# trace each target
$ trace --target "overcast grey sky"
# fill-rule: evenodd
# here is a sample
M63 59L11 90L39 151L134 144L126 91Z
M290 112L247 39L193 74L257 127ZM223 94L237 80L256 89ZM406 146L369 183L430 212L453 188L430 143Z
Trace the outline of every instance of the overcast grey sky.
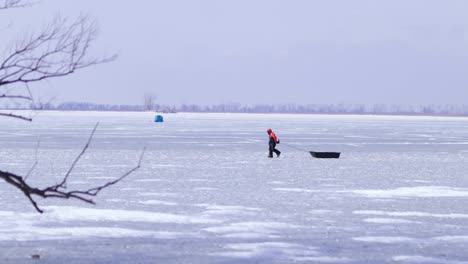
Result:
M158 96L158 102L175 104L186 103L210 104L236 102L244 104L267 103L388 103L411 104L448 103L458 104L467 103L468 91L468 0L341 0L228 0L144 0L132 1L110 0L43 0L39 4L27 9L12 10L2 14L1 22L13 21L13 27L2 35L14 33L19 36L23 30L44 25L56 15L76 17L82 13L90 15L98 21L101 33L93 48L96 54L118 52L120 56L116 62L87 69L68 77L33 85L34 93L40 97L55 96L56 102L71 101L83 101L118 104L142 104L144 93L151 92Z

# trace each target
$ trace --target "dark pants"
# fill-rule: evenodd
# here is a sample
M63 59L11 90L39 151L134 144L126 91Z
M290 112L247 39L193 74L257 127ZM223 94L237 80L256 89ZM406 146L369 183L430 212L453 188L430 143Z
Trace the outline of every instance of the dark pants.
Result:
M281 152L279 150L275 149L276 145L276 142L270 142L269 145L269 157L273 157L273 152L278 156L279 156Z

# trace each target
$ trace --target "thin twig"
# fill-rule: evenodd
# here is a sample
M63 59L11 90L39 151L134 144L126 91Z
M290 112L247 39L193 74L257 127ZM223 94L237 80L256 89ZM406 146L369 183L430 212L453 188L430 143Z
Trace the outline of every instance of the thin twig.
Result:
M25 182L27 179L33 171L34 170L38 163L38 151L40 143L40 140L38 140L37 145L35 151L35 161L33 165L30 169L27 174L24 178Z
M57 185L57 187L61 187L66 189L66 183L68 178L70 174L73 170L75 166L86 151L88 149L89 145L91 142L97 128L99 124L99 122L97 122L93 130L92 131L86 144L80 153L70 167L63 179L61 183Z
M94 196L98 194L101 190L109 186L113 185L117 183L140 168L143 157L146 150L146 148L143 148L142 152L141 152L139 160L137 165L133 168L128 171L120 177L113 181L107 183L101 186L92 188L87 191L86 191L82 194L88 194Z
M89 197L96 197L100 191L119 182L140 168L145 152L145 147L141 153L137 165L129 170L117 179L106 183L100 186L91 188L87 190L80 190L64 191L60 189L66 189L61 185L55 185L41 189L30 186L22 177L8 172L0 171L0 178L4 180L16 188L22 191L39 213L43 213L34 199L33 196L38 196L43 198L76 199L87 203L94 204L96 203Z
M0 116L2 116L14 118L23 120L31 122L32 120L32 118L28 118L24 116L14 114L10 113L0 113Z
M17 99L32 100L32 97L20 95L14 95L0 94L0 99Z

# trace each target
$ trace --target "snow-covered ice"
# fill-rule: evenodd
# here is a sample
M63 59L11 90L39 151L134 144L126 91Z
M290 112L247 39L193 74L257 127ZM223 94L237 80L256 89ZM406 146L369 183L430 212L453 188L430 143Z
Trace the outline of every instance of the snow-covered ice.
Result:
M42 186L57 183L66 172L86 142L95 123L101 122L91 145L70 176L68 188L84 188L115 179L136 165L141 151L146 146L146 151L141 168L122 182L103 191L95 199L95 206L76 201L37 199L45 214L38 214L23 194L0 181L0 263L31 263L31 255L40 254L42 263L468 263L468 141L468 119L447 117L361 116L265 114L166 114L164 123L153 123L153 113L87 112L40 112L32 123L0 117L0 169L26 175L34 163L37 149L38 165L28 179L31 184ZM282 142L304 150L300 151L280 143L281 158L267 159L267 130L271 126ZM343 152L341 158L336 160L313 159L307 150Z

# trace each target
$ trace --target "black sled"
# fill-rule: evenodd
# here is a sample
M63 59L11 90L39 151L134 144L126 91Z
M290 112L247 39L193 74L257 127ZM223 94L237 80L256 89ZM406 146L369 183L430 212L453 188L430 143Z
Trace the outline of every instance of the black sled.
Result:
M337 159L340 157L340 152L321 152L309 151L310 154L315 158L332 159L332 158Z

